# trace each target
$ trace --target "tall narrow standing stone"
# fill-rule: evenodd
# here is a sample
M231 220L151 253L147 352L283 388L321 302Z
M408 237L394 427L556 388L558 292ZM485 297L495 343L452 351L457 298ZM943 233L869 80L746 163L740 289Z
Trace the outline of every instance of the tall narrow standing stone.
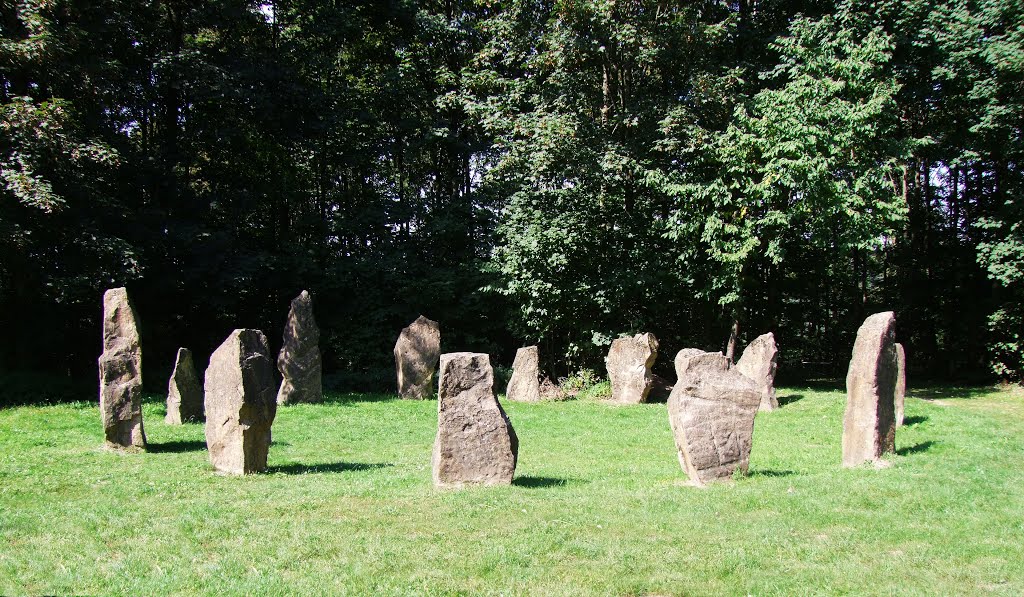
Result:
M885 452L894 452L895 436L894 413L894 394L896 385L897 369L894 342L895 315L890 311L875 314L868 317L858 331L847 377L847 401L842 442L843 456L843 466L852 467L867 461L878 461Z
M696 349L685 349L676 354L675 365L678 380L669 397L668 404L669 421L674 434L680 465L694 484L703 485L711 481L730 478L737 469L746 473L751 449L754 421L761 399L761 390L758 385L735 369L724 354L706 352Z
M758 337L747 346L736 366L737 370L744 375L757 383L761 389L761 399L759 410L770 411L779 407L774 386L774 380L777 369L778 350L773 333L769 332Z
M166 424L173 425L179 425L186 421L194 422L203 421L203 390L194 367L191 351L186 348L179 348L174 367L168 386Z
M612 401L625 404L645 403L653 383L651 369L657 357L658 342L653 334L645 333L631 337L620 338L613 341L606 359L606 365L611 385Z
M105 291L103 299L103 352L98 360L100 383L100 408L106 443L112 447L125 448L145 448L146 440L143 425L141 405L142 381L141 371L142 357L135 312L130 302L125 288L116 288Z
M510 421L493 392L493 372L487 354L463 352L442 355L440 361L440 375L438 395L438 427L432 458L432 472L435 485L439 487L457 487L465 485L485 485L508 484L512 482L517 460L518 440Z
M895 425L898 427L903 425L904 419L904 406L906 391L906 360L904 348L901 343L895 343L895 349L897 373L896 383L894 393Z
M433 390L433 380L440 355L440 333L438 323L420 315L412 324L402 330L394 348L398 393L402 399L425 399L431 397Z
M513 366L513 373L507 387L506 398L513 401L535 402L540 400L539 367L538 346L518 348Z
M271 427L276 414L275 388L272 363L266 339L262 331L251 329L236 329L212 355L205 376L205 404L206 416L205 435L211 462L218 471L233 474L247 474L265 470L271 441Z
M292 302L283 334L283 344L277 360L278 369L283 378L277 397L278 404L286 404L298 402L322 402L322 356L318 345L320 333L313 314L312 301L307 291L303 290Z

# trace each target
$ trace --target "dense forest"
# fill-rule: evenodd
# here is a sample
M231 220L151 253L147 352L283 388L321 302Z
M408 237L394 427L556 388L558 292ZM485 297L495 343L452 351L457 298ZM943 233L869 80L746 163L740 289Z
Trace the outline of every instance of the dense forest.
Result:
M886 0L870 3L799 0L682 1L668 0L14 0L0 3L0 320L0 368L95 382L103 289L126 285L141 319L148 387L162 388L178 345L193 348L199 366L234 327L259 327L277 347L290 300L305 288L314 296L329 388L364 390L393 387L392 346L400 329L421 314L441 322L443 350L482 350L506 366L518 345L539 344L545 369L556 377L588 367L603 372L602 355L618 335L653 331L667 356L686 346L727 351L770 329L779 340L781 377L843 375L857 327L869 312L893 309L914 379L1020 379L1024 366L1024 6L1014 0Z

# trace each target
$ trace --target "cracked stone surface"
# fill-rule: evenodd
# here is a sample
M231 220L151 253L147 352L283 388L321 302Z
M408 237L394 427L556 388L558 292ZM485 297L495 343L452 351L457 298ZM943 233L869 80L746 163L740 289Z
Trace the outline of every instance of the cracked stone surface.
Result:
M103 297L103 351L98 361L100 390L99 402L106 444L111 447L122 449L145 449L146 443L142 414L142 355L136 315L128 296L126 288L107 289Z
M611 386L611 401L623 404L636 404L646 402L654 381L651 370L657 358L658 342L653 334L645 333L631 337L619 338L613 341L606 357L606 366Z
M463 352L442 355L440 359L440 375L438 395L438 425L432 458L432 472L435 485L439 487L459 487L467 485L492 485L511 484L517 462L518 450L518 439L510 422L493 391L493 371L487 354Z
M273 369L266 338L261 331L252 329L236 329L211 356L205 375L205 406L206 416L205 435L211 463L220 472L239 475L260 472L266 469L271 437L271 430L277 407Z
M895 451L895 401L894 396L897 383L897 357L894 339L895 316L892 311L870 315L858 330L846 381L847 389L847 405L845 411L842 444L842 466L850 467L871 461L880 461L883 454Z
M696 349L683 349L676 355L675 364L678 380L668 399L669 420L675 439L680 465L694 484L701 486L713 481L731 478L736 471L745 473L748 467L753 434L754 420L761 401L761 388L753 381L737 371L723 354L707 352Z
M744 375L757 383L761 390L761 402L758 410L767 411L776 410L779 406L774 386L774 381L777 369L778 350L773 333L769 332L758 337L747 346L740 359L736 364L736 368Z
M402 399L425 399L431 397L434 391L433 382L440 354L440 332L438 323L420 315L414 322L402 330L394 348L398 394Z
M191 351L186 348L179 348L174 367L168 386L168 394L166 402L167 412L164 423L171 425L179 425L185 422L198 422L204 419L204 397L202 388L195 369Z
M513 365L513 372L507 387L506 396L508 400L528 402L535 402L540 400L539 364L539 355L537 346L518 348Z
M278 369L282 376L282 381L277 397L278 404L288 404L302 402L313 403L322 402L322 357L319 347L320 332L314 317L312 299L307 291L303 290L298 297L292 300L283 335L282 347L277 360Z

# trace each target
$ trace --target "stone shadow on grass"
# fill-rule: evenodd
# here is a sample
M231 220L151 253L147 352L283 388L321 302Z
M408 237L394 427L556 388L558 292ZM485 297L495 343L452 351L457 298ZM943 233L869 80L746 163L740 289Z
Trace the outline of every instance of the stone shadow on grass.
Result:
M915 388L909 391L907 396L913 398L918 398L927 401L957 399L973 399L987 394L992 390L992 386L958 386L954 387L942 386L933 386L931 387Z
M350 406L357 403L366 402L384 402L397 401L402 399L396 394L392 393L364 393L342 392L324 392L322 404L344 406Z
M514 477L512 484L516 486L535 489L557 487L565 487L573 485L586 483L583 480L574 478L564 478L540 476L526 476Z
M294 463L292 464L269 466L266 473L278 473L296 475L318 473L337 473L351 471L363 471L391 467L395 466L391 463L367 463L336 462L332 463L308 464Z
M800 393L793 393L795 394L782 395L778 395L777 398L780 407L787 405L800 400L804 398L804 395Z
M912 446L908 446L897 449L896 453L901 456L905 456L913 454L927 452L937 443L929 440Z
M146 451L153 453L178 453L207 450L207 445L205 441L193 440L184 440L182 441L175 441L159 443L147 442Z
M907 416L904 418L903 425L907 427L916 425L924 422L928 420L928 416L921 416L918 415L914 416Z
M746 477L785 477L792 476L796 474L793 470L761 469L748 470Z

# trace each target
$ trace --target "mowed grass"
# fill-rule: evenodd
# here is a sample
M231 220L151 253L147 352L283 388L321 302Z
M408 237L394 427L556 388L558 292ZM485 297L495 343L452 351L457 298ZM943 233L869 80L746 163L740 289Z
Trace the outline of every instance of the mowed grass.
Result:
M326 404L279 408L268 474L243 477L218 476L208 463L202 425L166 426L159 396L146 403L144 413L151 452L125 455L102 449L98 408L91 402L0 410L0 594L517 594L521 595L1024 594L1024 398L1018 390L920 389L907 400L907 425L899 430L890 468L840 468L843 392L790 387L779 391L784 408L757 416L750 475L704 489L688 486L679 467L664 404L618 407L591 401L505 405L522 443L515 486L440 492L431 486L430 456L436 423L436 402L399 401L385 396L333 395Z

